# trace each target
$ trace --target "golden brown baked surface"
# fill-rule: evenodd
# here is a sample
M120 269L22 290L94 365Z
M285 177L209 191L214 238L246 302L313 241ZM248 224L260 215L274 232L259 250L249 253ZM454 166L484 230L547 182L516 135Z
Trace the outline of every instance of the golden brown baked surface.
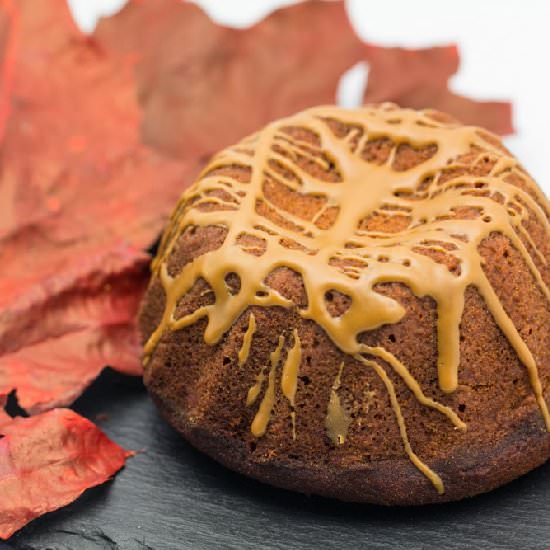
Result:
M548 202L530 177L494 136L478 128L462 126L441 113L411 111L384 104L353 111L321 106L275 123L216 156L181 199L164 234L140 317L145 346L145 382L162 413L190 442L229 467L278 486L350 500L390 504L415 504L456 499L486 491L510 480L548 459L550 418L545 400L550 374L550 322Z

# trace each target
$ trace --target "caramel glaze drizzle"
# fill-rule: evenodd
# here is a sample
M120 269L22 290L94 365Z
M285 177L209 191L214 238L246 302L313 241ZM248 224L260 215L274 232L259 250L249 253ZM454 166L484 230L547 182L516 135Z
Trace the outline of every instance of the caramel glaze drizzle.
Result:
M276 349L270 354L271 368L268 377L268 385L263 399L259 407L251 426L251 431L256 437L260 437L264 435L267 428L275 401L275 371L281 356L285 341L284 337L281 334Z
M302 354L301 347L301 341L296 328L293 332L294 340L294 345L288 352L286 360L283 366L281 377L281 387L283 394L287 399L291 407L292 433L294 441L296 438L296 424L295 401L295 396L297 389L297 383Z
M243 338L243 342L241 347L238 353L238 358L239 366L243 366L246 362L248 358L251 349L252 339L256 329L256 323L254 314L250 313L248 326Z
M344 367L344 362L341 362L338 372L332 387L329 402L327 409L327 414L325 423L328 437L332 440L335 445L342 445L345 441L348 429L351 419L347 414L341 403L340 397L338 396L337 391L340 388L342 372Z
M167 293L163 318L145 346L146 374L148 361L163 334L186 327L206 316L205 342L214 345L250 306L295 308L302 317L317 322L340 350L375 371L386 387L408 457L441 493L444 489L440 478L413 452L394 387L379 361L385 362L401 377L420 403L445 415L456 428L463 430L467 427L452 409L426 396L406 365L384 348L359 343L358 334L400 321L406 312L396 300L378 293L374 285L393 281L407 285L417 297L430 296L437 302L438 379L441 390L452 393L458 384L459 332L466 287L473 286L481 293L491 314L525 366L545 424L550 431L550 418L534 358L497 296L483 270L478 245L494 231L506 236L523 258L543 294L550 300L550 292L520 236L527 240L539 261L547 264L522 225L532 215L548 229L549 204L534 182L518 167L517 161L501 150L477 128L439 122L428 112L417 112L386 104L352 111L333 107L317 107L276 123L217 156L181 198L152 267ZM228 230L223 245L186 265L175 277L168 274L167 261L180 234L190 226L219 226ZM324 204L311 219L303 219L276 206L263 194L266 177L275 180L294 193L323 199ZM264 283L268 274L284 265L301 275L307 296L307 307L301 309ZM285 341L282 337L272 355L267 390L252 424L253 435L264 435L275 399L275 373ZM201 307L182 318L175 319L176 304L192 287L202 277L214 291L215 303ZM406 213L410 221L405 229L394 233L383 233L361 229L361 220L383 209ZM479 159L488 158L495 162L487 176L460 175L444 182L438 182L443 170L468 168L457 159L473 150L481 151ZM435 144L434 155L408 170L398 171L393 165L398 146L404 144L417 149ZM299 339L296 331L293 345L284 368L282 390L294 410ZM369 140L390 139L393 148L385 164L370 163L358 154ZM428 243L433 250L448 251L460 264L460 273L451 273L446 266L417 251ZM350 307L339 317L331 316L323 296L334 289L350 298ZM294 162L299 157L327 171L335 169L340 181L321 181ZM217 168L244 167L251 173L249 181L214 173ZM290 136L285 127L303 128L318 137L318 146ZM317 222L329 208L339 208L335 223L325 231ZM255 403L266 375L263 369L247 395L247 405ZM241 289L232 295L223 279L232 271L240 277ZM286 221L283 225L257 212L260 200ZM340 137L330 127L330 118L357 130ZM460 208L473 208L481 214L474 219L463 219L453 213ZM506 175L521 175L529 193L506 181ZM242 234L264 244L255 248L238 244ZM246 361L249 340L245 337L238 362ZM432 179L427 189L420 189L425 178ZM346 262L346 268L334 264L334 259ZM252 315L247 333L252 338Z

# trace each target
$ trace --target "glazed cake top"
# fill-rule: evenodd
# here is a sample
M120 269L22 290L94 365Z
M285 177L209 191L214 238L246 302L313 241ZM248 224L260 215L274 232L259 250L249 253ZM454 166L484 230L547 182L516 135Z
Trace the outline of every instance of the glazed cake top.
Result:
M166 302L163 318L145 346L146 376L148 359L165 331L178 330L205 316L209 319L203 339L214 345L250 306L299 307L265 283L275 268L286 267L301 275L308 305L298 309L301 316L320 325L338 348L376 371L386 385L408 456L441 493L444 487L439 477L411 450L396 394L379 361L387 362L404 380L420 402L441 412L460 430L467 427L452 409L425 396L419 384L400 360L382 347L371 347L358 340L360 333L400 321L406 312L397 301L376 291L379 283L398 282L406 285L418 296L431 296L437 304L438 378L442 391L453 392L458 385L460 356L460 328L466 288L471 285L479 291L489 311L527 369L536 399L549 429L550 417L543 397L536 362L485 275L478 245L495 232L505 235L518 250L547 300L550 294L536 264L547 264L522 223L532 215L548 230L549 205L541 191L494 136L479 128L460 125L432 111L417 112L388 104L353 110L330 107L314 108L276 122L216 156L183 195L166 230L153 268L165 288ZM282 335L272 355L268 388L250 429L259 437L265 433L273 405L272 376L287 345L288 351L281 378L282 392L293 405L300 359L300 340L296 330L292 338ZM179 237L199 226L219 226L226 234L222 246L198 257L175 274L168 269L168 259ZM180 318L174 314L179 300L188 293L199 279L207 281L215 300ZM327 433L337 444L344 442L347 422L336 396L339 380L335 381L327 415ZM252 313L238 358L243 365L253 347L255 320ZM246 395L246 403L251 406L259 396L262 379ZM330 303L336 295L345 310L336 315ZM232 277L238 281L237 287L227 282Z

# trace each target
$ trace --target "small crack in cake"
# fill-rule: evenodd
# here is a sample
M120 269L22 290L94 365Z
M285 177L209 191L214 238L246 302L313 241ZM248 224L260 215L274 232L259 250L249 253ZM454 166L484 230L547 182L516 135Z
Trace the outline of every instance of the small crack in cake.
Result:
M320 106L279 121L216 155L180 200L163 235L139 318L144 341L145 383L163 415L188 441L228 467L280 487L352 501L405 505L454 500L493 489L544 462L550 454L550 417L544 397L550 378L549 204L539 188L494 135L432 111L418 112L386 104L354 110Z

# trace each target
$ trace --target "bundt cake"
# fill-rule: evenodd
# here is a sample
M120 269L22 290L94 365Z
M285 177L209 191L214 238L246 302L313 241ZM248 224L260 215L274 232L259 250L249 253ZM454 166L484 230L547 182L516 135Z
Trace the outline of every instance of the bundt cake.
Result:
M550 456L550 417L544 395L550 381L550 259L549 204L529 175L494 135L433 111L413 111L388 104L352 110L333 107L314 108L274 123L214 157L179 202L166 229L152 267L152 278L140 311L146 385L163 415L190 443L228 467L276 486L351 501L406 505L454 500L493 489L544 462Z

